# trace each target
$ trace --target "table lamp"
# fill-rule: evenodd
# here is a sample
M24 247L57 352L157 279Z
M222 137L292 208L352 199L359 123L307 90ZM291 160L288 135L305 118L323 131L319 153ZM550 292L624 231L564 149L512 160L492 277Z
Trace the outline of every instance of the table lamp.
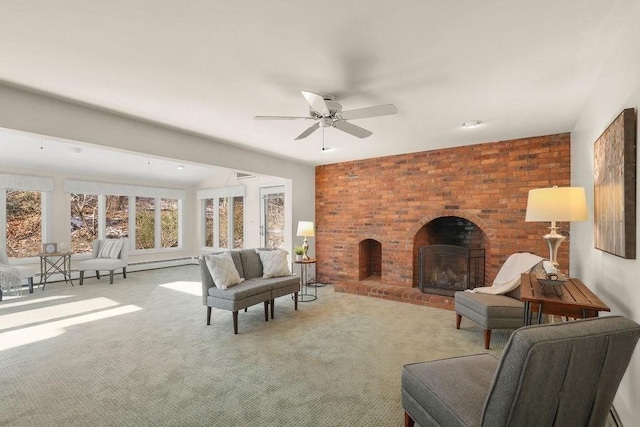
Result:
M550 253L549 261L557 268L558 267L557 256L557 252L560 245L566 238L557 232L558 228L556 222L584 221L588 220L585 192L583 187L559 187L555 186L550 188L533 189L529 190L525 222L551 222L550 232L542 237L547 241Z
M303 251L303 260L309 260L308 251L309 247L307 237L314 237L314 225L312 221L299 221L297 229L297 236L304 236Z

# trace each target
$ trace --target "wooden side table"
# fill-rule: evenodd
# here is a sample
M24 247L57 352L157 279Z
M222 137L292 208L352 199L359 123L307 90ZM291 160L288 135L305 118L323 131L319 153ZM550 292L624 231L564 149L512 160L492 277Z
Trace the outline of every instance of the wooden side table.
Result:
M306 260L294 261L294 263L300 265L300 292L298 296L298 302L306 302L313 301L317 299L317 287L313 287L314 291L314 294L309 293L308 272L308 265L317 263L317 259L314 258Z
M57 252L53 253L39 253L40 261L40 284L42 284L42 291L48 282L48 278L52 276L53 274L58 273L62 274L66 282L70 282L73 287L73 283L71 277L71 256L74 252Z
M564 284L560 285L561 292L545 292L535 274L530 274L526 273L521 275L521 300L524 301L524 321L526 326L531 324L532 311L536 309L538 313L538 323L541 323L542 313L577 318L582 318L597 317L600 311L610 311L610 308L603 302L577 278L568 278Z

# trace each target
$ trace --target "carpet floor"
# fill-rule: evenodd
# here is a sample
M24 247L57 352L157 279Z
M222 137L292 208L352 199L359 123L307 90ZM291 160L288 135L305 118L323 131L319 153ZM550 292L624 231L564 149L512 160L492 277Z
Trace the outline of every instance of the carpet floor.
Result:
M239 314L239 335L233 335L231 312L214 309L210 327L206 325L206 308L202 305L199 269L196 265L129 273L127 279L117 276L111 286L107 277L86 279L82 287L57 281L20 298L8 298L0 304L0 426L163 426L348 426L402 426L403 419L400 395L400 375L403 364L484 352L482 330L464 318L461 330L455 330L455 314L450 311L335 292L332 285L318 288L318 300L300 303L296 312L289 296L276 299L275 319L265 323L262 304ZM493 331L491 353L499 357L511 331Z

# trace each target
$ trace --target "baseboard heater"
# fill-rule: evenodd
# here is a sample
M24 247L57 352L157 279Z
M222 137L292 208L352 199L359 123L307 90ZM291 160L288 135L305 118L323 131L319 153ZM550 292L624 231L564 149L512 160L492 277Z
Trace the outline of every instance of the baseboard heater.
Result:
M198 264L198 257L194 256L195 257L185 257L169 259L145 261L129 263L127 267L127 273L132 272L164 268L186 265ZM62 274L54 274L48 278L47 283L64 281L64 278ZM71 270L71 279L73 280L79 279L79 273L77 269ZM86 271L84 277L95 277L95 272ZM34 278L34 286L39 285L39 273ZM122 269L114 270L114 275L122 275ZM101 272L101 277L106 274L108 277L108 272ZM26 282L23 280L23 287Z

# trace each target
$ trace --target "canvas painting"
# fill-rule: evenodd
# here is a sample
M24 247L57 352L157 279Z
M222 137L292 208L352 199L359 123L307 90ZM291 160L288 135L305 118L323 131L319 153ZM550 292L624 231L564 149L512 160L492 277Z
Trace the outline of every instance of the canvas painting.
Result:
M624 109L596 141L594 147L594 238L595 248L628 259L635 259L636 247L636 116L634 108Z

